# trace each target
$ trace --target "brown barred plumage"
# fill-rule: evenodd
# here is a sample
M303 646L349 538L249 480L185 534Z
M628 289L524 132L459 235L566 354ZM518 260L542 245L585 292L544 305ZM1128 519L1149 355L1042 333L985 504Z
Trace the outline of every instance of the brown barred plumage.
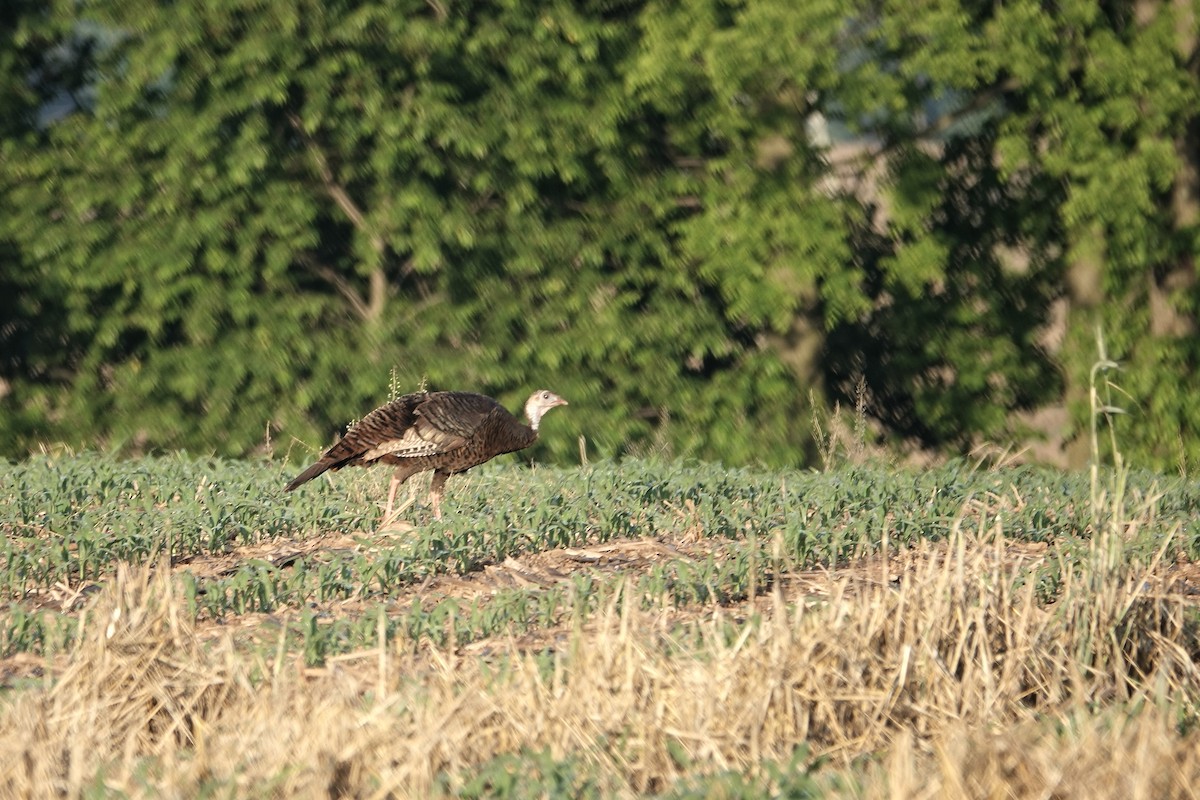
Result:
M397 487L412 476L428 470L434 470L430 493L436 519L441 519L440 500L444 484L450 475L461 473L498 455L523 449L534 443L541 417L549 409L568 402L548 391L540 390L531 395L524 408L530 425L523 424L494 399L483 395L465 392L420 392L403 396L373 411L349 429L344 437L285 487L289 491L329 470L350 466L386 463L395 466L385 513L385 523L389 521Z

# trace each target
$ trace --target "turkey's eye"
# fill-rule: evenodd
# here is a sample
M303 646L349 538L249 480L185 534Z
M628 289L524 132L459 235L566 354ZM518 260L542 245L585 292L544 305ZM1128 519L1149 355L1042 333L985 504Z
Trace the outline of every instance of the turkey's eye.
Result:
M543 392L543 396L542 394L543 399L549 399L549 393L547 392Z

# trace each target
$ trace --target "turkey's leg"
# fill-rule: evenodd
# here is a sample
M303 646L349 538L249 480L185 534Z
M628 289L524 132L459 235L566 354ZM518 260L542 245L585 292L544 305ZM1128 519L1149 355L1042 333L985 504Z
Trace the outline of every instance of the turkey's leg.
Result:
M382 525L385 525L391 521L393 506L396 493L399 486L402 481L401 474L401 469L397 468L394 472L390 482L386 506L384 512Z
M443 490L450 473L442 470L436 470L432 478L430 489L430 498L434 513L434 518L441 521L442 517L440 506Z
M410 466L402 464L396 467L390 482L387 501L382 519L380 523L380 529L385 528L412 502L411 498L398 509L394 508L395 496L399 486L404 483L412 476L413 472Z

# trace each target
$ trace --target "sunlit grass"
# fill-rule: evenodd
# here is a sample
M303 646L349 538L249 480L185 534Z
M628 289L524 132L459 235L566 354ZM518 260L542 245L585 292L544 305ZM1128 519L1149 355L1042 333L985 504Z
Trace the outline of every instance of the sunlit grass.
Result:
M421 504L410 509L411 530L378 532L378 501L386 475L350 470L291 495L281 491L290 469L278 463L221 461L175 457L127 461L89 454L7 465L0 474L0 528L6 533L0 557L0 597L12 607L0 634L0 653L39 652L47 640L62 641L71 625L57 615L72 611L122 563L145 564L165 559L185 576L194 612L212 619L289 609L319 618L333 605L353 601L357 609L334 624L294 623L311 655L361 646L373 634L373 603L384 609L389 631L463 643L505 628L547 622L552 615L529 605L564 609L583 590L564 586L508 592L458 608L396 609L389 599L436 575L464 575L524 554L628 539L703 540L717 546L706 556L668 559L633 580L646 603L729 603L766 588L780 573L840 563L878 551L945 537L967 515L994 520L1012 539L1085 544L1095 525L1088 477L1035 469L980 471L961 461L931 471L911 472L855 467L829 472L769 472L667 462L633 462L567 470L500 466L478 471L451 483L447 520L436 523ZM1156 525L1145 531L1143 550L1154 551L1157 532L1176 526L1178 547L1191 554L1200 535L1200 487L1147 474L1130 478L1129 499L1138 520L1153 506ZM227 557L229 565L215 574L192 576L190 564ZM292 553L312 537L343 536L341 545ZM314 631L337 630L336 644L313 642Z
M221 791L245 785L304 793L341 779L348 791L523 796L554 792L595 796L653 791L681 797L786 791L876 796L968 781L989 792L987 725L1022 724L1006 748L1041 748L1030 763L1053 764L1051 753L1121 745L1092 722L1094 712L1133 718L1146 703L1160 716L1129 727L1129 736L1155 736L1156 753L1191 776L1180 745L1197 719L1197 611L1169 581L1197 555L1200 487L1182 479L1122 471L1098 494L1091 476L1031 468L983 469L964 461L921 472L858 466L823 472L728 469L709 464L637 461L564 470L493 464L450 482L444 522L433 521L420 493L401 527L377 531L386 473L348 470L287 495L281 489L295 465L171 457L127 462L86 454L7 465L1 471L0 656L11 714L0 713L0 732L11 744L56 731L74 731L72 743L44 740L38 752L81 748L67 774L55 760L27 757L29 782L8 784L16 792L47 781L69 794L103 785L138 793ZM297 772L289 750L242 757L242 729L288 730L289 715L314 718L331 736L290 744L311 754ZM407 763L392 741L438 755L429 768ZM168 677L148 707L132 675ZM1049 735L1037 720L1071 717L1080 732ZM106 700L82 723L79 692ZM928 777L895 784L883 764ZM434 729L458 731L449 740L430 740ZM1047 775L1030 773L1027 786L1044 787ZM108 716L129 701L124 723ZM930 773L928 753L943 754Z

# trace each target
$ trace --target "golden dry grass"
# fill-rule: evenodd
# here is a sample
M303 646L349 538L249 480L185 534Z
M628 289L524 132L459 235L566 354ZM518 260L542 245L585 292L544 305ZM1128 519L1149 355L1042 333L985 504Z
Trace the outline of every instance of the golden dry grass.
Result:
M829 791L873 797L1188 797L1200 783L1200 741L1178 724L1193 716L1200 693L1190 600L1158 580L1158 564L1129 564L1116 535L1103 536L1080 565L1062 559L1061 584L1053 602L1039 598L1029 559L1012 557L1011 545L994 529L982 537L961 534L878 562L879 580L863 580L863 570L830 571L820 591L775 588L755 605L760 624L734 622L747 608L710 608L686 627L617 593L602 614L575 623L565 646L545 657L525 651L515 639L492 641L488 658L394 642L308 670L281 646L275 655L240 651L231 639L204 645L167 570L123 570L88 610L86 633L51 681L15 694L0 714L0 794L7 796L76 796L91 785L139 796L190 796L205 786L238 795L416 797L460 789L463 779L498 755L525 749L581 758L608 792L622 797L668 789L682 777L728 769L759 777L765 761L787 762L799 743L825 759ZM1054 563L1053 547L1037 563Z
M867 798L1055 798L1059 800L1152 800L1163 798L1195 798L1200 774L1200 737L1178 734L1173 716L1156 707L1131 715L1126 711L1095 715L1080 710L1061 719L1031 720L994 730L952 725L928 742L921 742L908 731L901 732L890 746L886 757L871 771L864 794Z

